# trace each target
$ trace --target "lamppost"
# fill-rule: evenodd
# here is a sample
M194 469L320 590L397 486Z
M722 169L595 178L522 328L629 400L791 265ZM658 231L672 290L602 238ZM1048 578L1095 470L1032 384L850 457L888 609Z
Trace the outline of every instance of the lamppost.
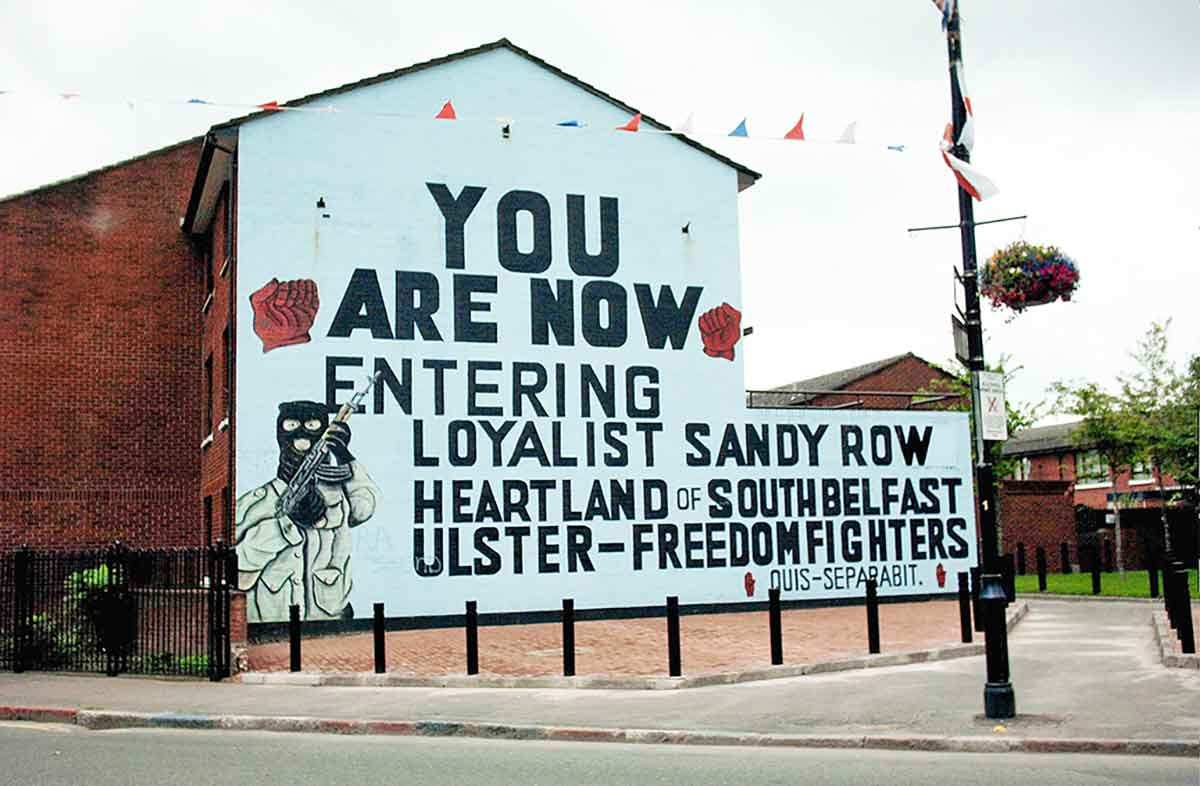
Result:
M984 610L987 677L984 690L984 709L986 718L998 719L1010 718L1015 715L1015 696L1010 678L1007 638L1006 608L1007 602L1000 573L995 502L995 480L982 427L979 373L985 370L983 339L978 284L972 196L959 184L958 196L963 264L962 282L965 302L965 324L968 342L968 366L971 376L971 406L975 430L976 480L983 541L983 565L980 596ZM969 163L969 150L958 141L967 117L958 77L958 68L962 58L962 47L958 3L955 3L947 21L947 36L952 108L952 154Z

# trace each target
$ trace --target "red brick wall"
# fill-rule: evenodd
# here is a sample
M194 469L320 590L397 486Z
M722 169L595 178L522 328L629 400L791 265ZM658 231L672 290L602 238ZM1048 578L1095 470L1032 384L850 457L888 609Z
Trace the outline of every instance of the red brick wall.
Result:
M213 363L213 413L211 431L201 422L197 439L201 445L201 498L211 498L212 518L205 525L205 536L211 541L233 539L230 512L235 505L232 495L233 486L229 463L232 446L233 422L233 390L232 377L226 377L233 365L232 355L236 340L234 320L231 311L234 288L235 265L232 251L233 243L226 244L226 219L231 206L231 189L227 188L220 197L211 225L211 245L206 238L205 244L212 270L213 292L203 314L201 353L201 369L206 358L211 356ZM227 357L223 333L229 328L229 357ZM227 494L230 508L226 509ZM228 380L228 396L225 389Z
M898 392L932 390L951 392L944 384L951 376L915 356L906 356L894 364L845 386L844 391L869 391ZM856 408L869 409L904 409L908 408L933 409L948 409L957 407L968 402L957 397L927 404L912 404L912 399L903 397L859 395L855 394L831 394L817 396L805 405L809 407L833 407L863 402ZM942 380L935 386L933 382Z
M1157 493L1158 487L1157 482L1143 483L1130 483L1131 473L1127 468L1118 473L1114 483L1080 487L1074 486L1074 504L1084 505L1097 509L1109 508L1108 495L1112 493L1128 494L1139 492ZM1058 453L1030 456L1030 474L1028 479L1034 481L1060 480L1074 482L1076 478L1076 459L1074 450ZM1128 506L1139 508L1161 506L1157 499L1126 502ZM1164 485L1168 487L1175 485L1175 480L1169 476L1164 476Z
M143 547L196 545L201 542L198 439L201 387L198 382L203 277L195 248L180 231L180 222L196 168L200 144L194 140L71 181L0 201L0 428L0 548L26 543L37 546L84 546L105 544L116 538Z
M1002 551L1016 553L1018 543L1025 543L1027 572L1036 572L1036 547L1041 546L1046 549L1048 570L1054 572L1061 568L1059 544L1066 542L1071 543L1071 558L1075 560L1075 518L1070 483L1057 481L1005 481L1000 484L998 498Z

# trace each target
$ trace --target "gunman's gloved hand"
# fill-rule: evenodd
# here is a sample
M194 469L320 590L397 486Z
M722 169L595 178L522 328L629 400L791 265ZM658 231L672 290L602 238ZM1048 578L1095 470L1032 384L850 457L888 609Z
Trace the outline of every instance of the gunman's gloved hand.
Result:
M339 464L348 464L355 459L348 449L348 445L351 438L350 426L346 423L333 421L330 424L326 432L326 436L330 452L335 458Z
M291 518L300 526L311 527L325 514L327 507L324 498L317 488L315 483L311 483L307 492L301 499L291 514Z

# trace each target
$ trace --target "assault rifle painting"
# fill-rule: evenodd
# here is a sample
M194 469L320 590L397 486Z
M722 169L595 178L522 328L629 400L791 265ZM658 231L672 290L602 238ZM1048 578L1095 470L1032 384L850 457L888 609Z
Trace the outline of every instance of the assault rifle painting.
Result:
M305 620L335 619L354 616L348 601L352 586L350 529L369 520L375 512L380 490L349 449L351 434L347 421L371 389L376 376L329 420L327 405L310 401L281 402L275 427L280 457L275 477L237 499L237 547L240 589L246 592L249 622L287 620L290 605L297 604Z

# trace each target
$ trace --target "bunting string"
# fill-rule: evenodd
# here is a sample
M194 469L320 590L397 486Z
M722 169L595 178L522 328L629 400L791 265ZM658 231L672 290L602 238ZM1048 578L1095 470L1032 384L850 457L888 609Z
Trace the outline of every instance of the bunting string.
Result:
M102 103L123 103L133 110L137 104L158 105L177 105L252 112L293 112L315 114L337 114L415 120L421 118L461 122L452 100L446 100L434 115L420 115L409 112L343 110L331 105L317 106L293 106L274 101L253 104L194 98L179 100L145 99L110 99L86 98L75 91L54 94L66 102L86 101ZM857 121L850 122L836 139L812 140L804 129L805 114L801 113L794 125L781 135L751 133L748 118L743 117L732 130L722 134L697 130L694 126L694 115L690 115L676 128L642 127L642 114L636 113L624 123L615 127L599 126L599 130L644 134L661 134L685 137L718 137L813 144L857 145ZM977 200L985 199L999 191L993 182L965 161L953 155L954 142L951 138L951 129L948 125L940 145L943 159L961 185ZM955 75L965 108L967 120L956 142L970 152L974 143L973 109L965 85L961 61L955 64ZM590 130L597 128L583 118L567 118L553 123L556 127L578 130ZM510 135L513 122L512 118L496 118L490 121L501 126L506 138ZM902 154L906 149L905 144L886 144L886 150ZM0 89L0 96L16 95L18 91ZM954 0L945 0L951 6Z
M340 114L355 116L416 120L428 118L467 122L478 121L478 118L460 117L451 100L446 100L435 114L354 109L346 110L331 105L315 106L310 105L294 106L274 101L251 103L192 98L185 99L105 98L72 92L46 94L39 91L38 95L57 97L65 102L123 104L133 109L137 105L186 106L247 112L286 112L316 114ZM670 128L653 128L642 123L642 114L636 113L626 122L613 128L597 125L582 118L566 118L552 125L564 128L595 130L610 130L646 134L659 134L707 138L723 137L756 140L846 144L857 144L857 121L849 123L838 137L827 139L812 139L805 132L805 114L801 113L795 124L781 134L751 133L749 118L742 118L731 131L725 132L696 128L692 113L681 124ZM36 94L32 91L0 90L0 95ZM907 146L902 144L888 144L886 149L901 153ZM513 118L488 119L488 123L513 124Z

